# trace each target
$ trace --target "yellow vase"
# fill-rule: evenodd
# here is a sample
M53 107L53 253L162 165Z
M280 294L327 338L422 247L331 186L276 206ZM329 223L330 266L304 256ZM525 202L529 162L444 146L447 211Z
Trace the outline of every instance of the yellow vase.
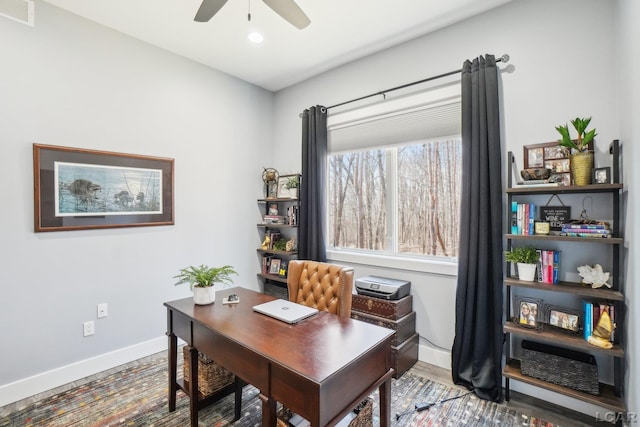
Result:
M576 153L571 156L571 172L573 183L573 185L579 186L591 184L592 170L594 161L593 152L586 151L588 152L580 152Z

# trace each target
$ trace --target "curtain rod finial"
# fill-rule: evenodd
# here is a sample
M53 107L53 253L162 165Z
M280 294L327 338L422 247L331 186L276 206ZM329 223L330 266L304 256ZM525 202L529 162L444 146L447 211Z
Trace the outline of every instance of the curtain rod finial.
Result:
M509 61L510 57L508 54L503 54L500 58L502 62L506 62L505 63Z

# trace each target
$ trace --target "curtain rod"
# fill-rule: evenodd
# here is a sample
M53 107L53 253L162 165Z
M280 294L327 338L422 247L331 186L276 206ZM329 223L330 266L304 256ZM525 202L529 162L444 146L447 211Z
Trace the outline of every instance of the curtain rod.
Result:
M413 82L367 95L357 98L346 101L325 108L328 110L332 108L340 106L365 99L371 97L381 95L385 97L386 93L405 88L411 86L423 83L441 78L462 72L462 69L457 69L459 70L452 71ZM500 57L496 59L496 62L508 62L510 58L508 54L505 54Z

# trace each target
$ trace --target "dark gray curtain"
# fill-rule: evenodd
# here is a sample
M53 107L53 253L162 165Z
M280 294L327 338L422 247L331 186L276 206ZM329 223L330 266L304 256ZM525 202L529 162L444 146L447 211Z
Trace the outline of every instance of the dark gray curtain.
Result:
M498 83L498 71L494 55L488 55L464 62L461 76L462 84L462 180L458 276L456 299L455 337L452 350L452 374L454 383L473 389L480 398L495 401L502 401L502 388L501 367L504 336L502 330L503 297L502 278L502 232L502 169L499 114Z
M326 251L324 235L325 221L325 198L327 146L327 109L321 106L315 106L303 111L302 116L302 180L300 189L299 231L298 242L298 258L326 262Z

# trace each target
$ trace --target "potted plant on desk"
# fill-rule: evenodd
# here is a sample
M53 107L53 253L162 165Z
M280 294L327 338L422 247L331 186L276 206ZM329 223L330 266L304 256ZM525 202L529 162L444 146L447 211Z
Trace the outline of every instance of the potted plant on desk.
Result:
M193 292L194 299L194 303L198 305L206 305L215 302L215 292L214 285L217 283L225 283L230 284L233 282L230 276L237 273L232 266L227 265L220 267L209 267L203 264L198 267L191 266L181 269L178 275L173 277L179 280L175 285L189 283L190 287Z
M539 255L535 247L529 246L525 246L521 247L515 247L510 251L505 252L505 261L517 264L518 278L524 281L534 281L535 279L536 268L539 260Z

